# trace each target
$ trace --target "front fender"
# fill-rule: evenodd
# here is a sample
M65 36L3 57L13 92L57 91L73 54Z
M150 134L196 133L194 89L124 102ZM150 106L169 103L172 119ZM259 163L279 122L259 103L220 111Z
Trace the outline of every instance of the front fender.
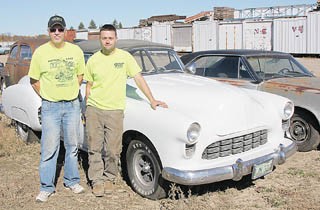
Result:
M30 79L27 75L20 80L18 84L7 87L3 92L2 97L2 101L4 113L10 118L20 122L30 127L32 130L39 131L41 130L41 127L39 118L38 111L41 105L41 100L32 87L30 83Z

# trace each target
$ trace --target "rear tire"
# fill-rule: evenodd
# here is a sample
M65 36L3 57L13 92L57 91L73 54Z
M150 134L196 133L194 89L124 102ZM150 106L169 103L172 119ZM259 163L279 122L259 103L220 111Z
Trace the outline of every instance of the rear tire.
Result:
M320 142L320 137L319 133L316 128L316 123L315 123L313 118L311 118L309 114L305 114L295 113L291 119L291 124L289 129L289 133L291 137L296 143L298 147L298 151L303 152L311 151L312 150L317 149L318 146Z
M24 142L29 143L40 142L41 135L40 132L34 131L26 125L22 123L18 122L16 122L16 131L18 135Z

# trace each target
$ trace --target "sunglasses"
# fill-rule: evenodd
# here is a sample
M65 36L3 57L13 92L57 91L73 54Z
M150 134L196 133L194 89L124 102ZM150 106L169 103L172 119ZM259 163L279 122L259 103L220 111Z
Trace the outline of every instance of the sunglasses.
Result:
M51 28L49 29L51 33L56 32L57 29L58 31L59 32L63 32L64 30L64 28Z

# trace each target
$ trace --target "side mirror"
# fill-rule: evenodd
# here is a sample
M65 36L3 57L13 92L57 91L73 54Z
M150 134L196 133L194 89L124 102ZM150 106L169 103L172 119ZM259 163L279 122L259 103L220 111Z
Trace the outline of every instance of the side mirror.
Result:
M189 73L194 74L196 74L196 63L193 62L185 66L185 70Z
M4 67L4 65L1 61L0 63L0 67Z

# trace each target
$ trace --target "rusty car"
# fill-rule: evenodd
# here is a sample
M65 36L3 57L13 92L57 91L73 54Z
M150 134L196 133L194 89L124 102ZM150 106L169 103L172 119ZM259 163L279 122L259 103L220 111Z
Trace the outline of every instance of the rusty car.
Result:
M249 50L212 50L195 52L181 56L181 60L192 73L207 77L241 87L260 90L280 95L291 99L295 105L295 113L291 120L291 125L287 135L297 143L299 151L309 151L315 149L319 146L320 138L320 78L316 77L309 71L291 55L287 53L271 51Z

